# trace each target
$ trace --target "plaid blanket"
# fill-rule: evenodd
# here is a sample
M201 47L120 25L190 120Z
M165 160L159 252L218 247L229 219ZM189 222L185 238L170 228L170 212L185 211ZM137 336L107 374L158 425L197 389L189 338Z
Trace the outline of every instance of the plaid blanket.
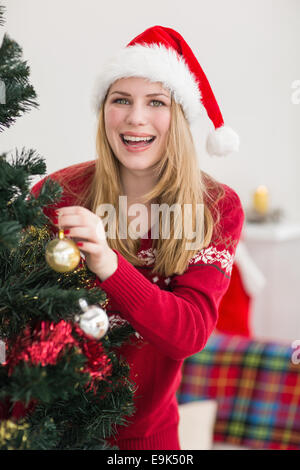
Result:
M215 399L219 402L214 432L214 440L256 449L300 449L300 364L291 358L295 351L291 346L270 342L257 341L242 337L215 333L210 338L205 348L199 353L186 359L183 365L182 374L182 381L177 395L178 403L185 403L191 401L203 399Z

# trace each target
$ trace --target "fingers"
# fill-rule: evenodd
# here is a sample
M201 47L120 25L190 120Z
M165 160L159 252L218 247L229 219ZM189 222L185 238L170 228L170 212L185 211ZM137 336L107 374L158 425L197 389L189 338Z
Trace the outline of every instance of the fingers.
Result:
M58 215L63 214L77 214L92 213L89 210L81 206L65 206L63 207L56 210L58 211L56 211Z
M78 216L81 220L83 217L85 221L88 218L98 218L98 216L89 210L81 206L68 206L61 208L57 209L56 214L59 218L59 219L64 216Z
M89 241L95 243L106 240L105 235L104 233L104 238L101 238L102 228L98 235L97 227L76 227L72 226L70 229L64 230L65 235L69 238L75 238L81 241L85 241L83 240Z
M81 241L77 243L79 249L85 253L91 254L92 255L96 255L100 258L103 253L103 247L94 243L83 241Z
M91 224L96 224L101 221L100 217L85 208L78 206L72 206L68 207L61 208L55 211L54 224L62 227L69 226L77 225L85 226Z
M60 228L64 228L82 225L85 225L81 218L79 216L73 215L65 215L61 216L61 214L59 217L54 220L54 225L56 225Z
M70 237L75 237L78 239L84 239L91 242L98 243L102 241L106 241L106 236L103 224L101 218L84 207L78 206L69 206L58 209L56 212L56 217L53 221L53 223L60 228L65 230L65 234Z

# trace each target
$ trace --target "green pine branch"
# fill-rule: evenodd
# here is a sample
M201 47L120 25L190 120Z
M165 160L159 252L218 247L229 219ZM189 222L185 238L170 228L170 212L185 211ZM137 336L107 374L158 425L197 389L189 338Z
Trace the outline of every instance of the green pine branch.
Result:
M133 399L135 391L133 383L129 381L129 365L117 355L117 350L125 341L130 341L135 332L130 324L111 327L101 341L104 351L112 365L111 375L98 384L97 394L87 389L91 379L91 375L81 372L87 358L74 347L64 349L56 364L44 366L22 360L9 371L9 365L0 366L0 418L2 408L9 404L8 417L15 403L35 403L36 407L7 433L1 432L1 426L5 426L6 421L0 422L0 449L99 449L111 449L106 439L115 433L117 425L126 426L135 409ZM71 273L56 273L45 262L45 247L52 237L48 218L43 214L43 209L56 203L62 195L62 189L58 183L50 179L46 179L37 198L29 196L31 176L45 174L46 170L43 159L34 152L23 150L9 160L5 154L0 156L0 336L6 342L8 357L19 335L29 326L33 328L43 320L56 323L62 320L74 323L75 315L81 314L78 300L84 297L89 305L104 304L107 295L98 288L91 288L96 276L83 264Z
M43 212L41 208L52 204L60 199L62 192L62 187L51 179L47 180L40 195L37 199L29 197L32 176L39 175L44 175L46 172L46 165L44 159L38 155L34 150L23 150L19 153L17 149L15 155L10 155L10 162L6 154L0 154L0 251L7 249L12 249L20 242L21 230L30 225L34 225L37 227L42 227L49 221Z
M111 375L98 383L97 393L86 388L89 383L89 375L81 371L87 359L73 347L63 353L55 365L42 366L23 363L16 365L11 375L4 375L5 369L0 370L0 380L3 386L0 390L0 401L10 400L12 406L19 400L27 406L33 402L33 410L27 417L19 422L19 429L14 438L10 437L8 441L0 440L0 449L4 450L9 446L14 449L24 448L33 450L54 449L74 450L85 449L101 450L110 448L105 439L114 434L116 425L126 426L129 422L128 417L132 415L135 409L132 399L135 391L134 385L128 380L129 368L126 362L119 360L113 352L106 352L113 366ZM23 430L22 424L27 424Z
M5 33L0 50L0 80L4 83L5 89L5 99L3 104L0 100L0 132L6 128L10 127L23 113L27 112L32 108L37 108L38 104L36 100L37 96L33 87L29 82L30 69L26 62L22 60L22 50L19 45Z
M50 220L44 213L45 208L51 208L60 200L63 190L57 182L47 177L37 197L32 196L30 192L33 176L46 174L46 163L34 150L16 150L14 155L0 154L0 338L4 339L7 347L7 362L0 366L0 450L11 449L46 450L50 449L83 450L95 450L118 449L108 444L107 439L116 433L116 425L127 426L135 410L133 399L136 387L129 379L130 367L117 353L120 346L134 338L135 331L130 324L111 326L105 336L98 342L111 364L110 375L97 383L97 391L90 390L91 375L83 371L88 359L80 348L68 345L60 353L55 364L31 363L29 357L21 354L24 349L24 331L35 331L35 341L37 341L36 330L43 320L54 323L64 320L74 324L76 314L81 314L78 300L83 297L89 305L103 304L106 300L106 294L93 284L95 276L83 262L74 272L61 274L52 270L45 261L46 244L51 240ZM14 123L17 117L37 105L35 92L29 81L29 67L22 57L22 48L5 34L0 50L0 131ZM10 419L15 408L34 404L23 418ZM3 22L4 8L0 5L0 26ZM20 356L11 368L9 359L14 360ZM5 88L5 99L3 104L3 83ZM74 330L72 335L80 342ZM30 344L30 337L26 336L26 341ZM13 349L18 344L18 351Z

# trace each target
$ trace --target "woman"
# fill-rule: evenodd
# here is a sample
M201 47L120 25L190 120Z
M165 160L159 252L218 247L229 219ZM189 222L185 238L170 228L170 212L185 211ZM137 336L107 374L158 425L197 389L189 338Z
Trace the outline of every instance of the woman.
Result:
M54 224L75 240L85 256L86 264L96 275L97 285L106 292L109 299L107 311L111 319L130 322L137 332L134 342L123 346L119 352L130 363L131 379L137 386L135 398L136 414L129 419L129 426L119 427L117 436L109 440L121 449L180 449L178 434L178 409L176 393L181 377L181 366L185 358L203 349L217 322L219 304L228 287L236 246L239 240L244 219L244 213L238 196L231 188L216 181L198 168L190 125L204 108L216 128L214 135L209 137L208 147L211 153L221 155L237 149L238 139L233 131L225 127L220 111L207 80L197 60L183 38L173 29L156 26L147 30L136 38L111 61L103 71L97 86L96 103L99 122L97 137L97 160L69 167L50 175L64 186L64 196L57 208L58 218L49 212ZM107 225L113 221L105 237L104 232L103 204L108 204L116 209L114 218L106 219ZM182 209L168 212L153 220L151 210L163 204L170 209L175 204ZM136 203L143 204L139 228L134 226L131 209ZM185 204L192 208L187 218L182 217ZM32 189L36 194L43 184L43 180ZM126 198L127 207L120 204L120 197ZM128 229L127 237L122 236L124 228ZM169 216L172 223L168 225L167 220Z

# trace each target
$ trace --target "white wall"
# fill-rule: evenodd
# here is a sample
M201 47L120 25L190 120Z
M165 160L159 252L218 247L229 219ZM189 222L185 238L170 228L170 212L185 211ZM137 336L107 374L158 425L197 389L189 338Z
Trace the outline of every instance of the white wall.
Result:
M24 146L35 149L46 158L48 173L71 164L95 158L95 120L89 103L94 80L106 58L146 28L156 24L171 27L180 32L194 51L210 82L219 104L226 123L237 130L241 138L240 154L225 158L211 158L204 154L203 136L207 129L199 129L198 148L202 167L220 180L233 187L239 194L245 207L249 205L253 190L261 183L269 187L273 207L283 207L289 220L300 220L298 205L300 198L300 186L298 182L300 171L300 139L299 135L300 105L291 104L292 82L300 79L300 0L294 0L157 0L146 2L138 0L108 2L100 0L87 0L83 2L76 0L6 0L6 20L5 29L22 47L24 56L31 68L31 81L38 94L39 108L18 119L15 125L2 133L0 151L6 151Z

